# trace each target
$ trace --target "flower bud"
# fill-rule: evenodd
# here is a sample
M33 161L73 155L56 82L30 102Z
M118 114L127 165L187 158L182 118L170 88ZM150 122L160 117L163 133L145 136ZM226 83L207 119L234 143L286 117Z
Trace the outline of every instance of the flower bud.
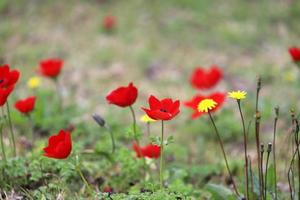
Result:
M269 154L272 150L272 143L268 143L268 147L267 151Z
M92 115L92 116L95 121L99 126L104 127L105 125L105 120L99 115L95 113L93 114Z
M260 147L261 153L264 153L264 144L262 143L261 142Z

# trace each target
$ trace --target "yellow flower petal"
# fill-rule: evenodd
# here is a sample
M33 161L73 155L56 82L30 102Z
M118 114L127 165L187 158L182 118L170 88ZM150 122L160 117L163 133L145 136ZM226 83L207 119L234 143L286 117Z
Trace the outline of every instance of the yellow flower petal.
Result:
M41 82L40 78L36 76L35 76L31 78L27 81L27 86L32 89L38 88L40 86Z
M247 94L247 92L238 90L239 91L236 91L228 92L228 96L231 98L238 100L245 99Z
M205 99L201 101L198 105L198 111L201 112L209 112L207 111L211 110L216 107L217 103L212 99Z
M148 123L150 122L154 122L157 121L151 118L146 114L144 115L140 118L140 121Z

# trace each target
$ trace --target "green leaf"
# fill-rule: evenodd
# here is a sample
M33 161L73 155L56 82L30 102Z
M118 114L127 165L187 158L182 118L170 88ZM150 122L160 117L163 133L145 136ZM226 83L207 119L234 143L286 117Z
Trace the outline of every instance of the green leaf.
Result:
M227 200L232 199L233 195L232 191L229 189L221 185L213 184L207 184L205 187L207 191L209 191L212 195L213 199L218 200Z

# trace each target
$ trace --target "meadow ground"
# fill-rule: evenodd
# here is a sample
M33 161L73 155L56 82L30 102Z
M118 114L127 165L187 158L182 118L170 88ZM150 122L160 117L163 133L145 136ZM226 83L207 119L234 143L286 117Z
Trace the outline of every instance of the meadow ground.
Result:
M126 85L132 81L139 88L139 97L134 106L139 118L144 112L139 108L146 105L150 93L160 98L169 97L186 101L199 92L191 87L188 79L196 66L208 67L215 63L223 70L224 77L219 85L211 91L204 91L205 95L213 91L226 91L241 89L248 92L247 99L242 103L247 125L255 113L256 76L261 76L262 86L259 107L262 113L261 140L266 144L272 141L274 106L280 106L280 119L278 123L278 186L283 199L288 198L287 166L290 160L286 155L291 155L291 128L290 109L293 108L298 113L300 72L292 61L288 52L288 47L300 45L300 2L295 0L253 0L249 1L231 0L224 1L214 0L182 0L150 1L132 0L128 1L98 0L44 1L0 0L0 63L9 63L12 67L20 70L22 75L11 101L33 94L38 95L38 103L33 116L35 127L36 140L33 150L26 150L28 131L28 121L13 108L12 115L16 133L20 157L10 160L8 165L13 166L7 172L8 179L2 192L9 193L12 189L20 196L31 198L55 198L60 195L68 199L72 193L78 200L88 195L75 170L76 155L65 162L56 162L41 156L41 151L47 141L47 137L70 124L76 127L73 134L74 152L84 152L80 159L85 176L99 193L108 187L114 188L114 192L131 195L138 194L141 188L149 189L158 182L156 169L151 171L148 185L143 185L139 180L142 161L136 159L132 149L132 139L127 130L132 120L129 109L122 109L107 104L105 97L109 91L121 85ZM181 114L166 124L166 134L174 136L174 142L166 147L167 176L170 191L177 191L180 198L226 199L219 191L230 193L230 183L219 147L208 117L204 116L194 120L189 119L192 111L181 105ZM239 184L243 185L243 136L238 110L234 101L227 99L223 106L215 115L230 163ZM59 78L60 88L66 109L62 113L58 109L54 94L55 88L51 80L44 79L39 89L35 91L28 89L26 84L28 79L37 73L39 61L51 57L63 58L65 65ZM113 159L105 153L110 150L110 139L108 134L97 126L91 117L92 112L101 114L113 129L120 150ZM256 156L254 128L252 123L249 134L249 153L253 159L253 165L256 166ZM102 25L102 19L107 15L113 15L116 19L116 25L112 31L105 31ZM160 135L160 125L154 123L151 127L152 135ZM161 199L162 192L155 197L146 197L150 199ZM113 199L127 199L120 194ZM143 123L138 122L143 131L146 127ZM147 143L149 139L144 137L141 143ZM42 169L37 173L40 163L43 163ZM4 143L9 147L8 136ZM90 150L97 153L90 156Z

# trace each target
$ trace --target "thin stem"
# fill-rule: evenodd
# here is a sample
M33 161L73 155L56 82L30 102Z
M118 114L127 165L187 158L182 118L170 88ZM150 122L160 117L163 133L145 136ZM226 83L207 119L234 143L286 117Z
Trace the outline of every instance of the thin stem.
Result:
M268 167L269 160L270 154L271 153L268 149L266 164L265 173L265 183L264 183L265 185L264 190L264 194L266 200L267 198L267 181Z
M216 134L222 151L226 166L228 172L234 188L234 190L237 196L239 196L239 192L238 191L230 169L229 166L226 155L224 148L223 143L220 136L217 128L214 121L212 116L209 110L208 112L209 116L214 128Z
M129 106L130 109L132 114L133 121L133 125L134 139L135 139L138 146L140 146L139 143L138 136L137 138L136 123L136 118L134 110L132 106Z
M31 136L32 146L34 143L34 138L35 140L34 133L34 127L32 118L30 114L26 115L27 119L28 117L28 122L32 133Z
M147 136L150 137L150 122L147 122Z
M249 185L248 170L247 151L247 138L245 125L244 118L243 114L241 109L240 100L237 100L237 102L238 106L241 119L242 123L244 139L244 151L245 167L245 171L246 187L246 194L247 198L245 199L249 200Z
M11 136L11 138L13 146L13 154L15 158L17 154L16 151L16 146L14 133L10 114L9 102L7 100L6 104L8 119L9 125Z
M1 122L0 129L0 137L1 147L4 164L5 163L7 162L5 150L3 139L3 125Z
M76 166L76 169L82 180L88 189L89 193L92 194L93 192L93 190L84 176L81 170L80 166Z
M254 182L253 177L252 164L251 165L252 161L251 163L251 158L248 154L247 160L249 165L250 181L251 179L250 183L251 181L251 192L254 193Z
M160 147L161 151L160 160L160 189L164 188L163 187L163 178L164 180L163 173L163 168L164 152L164 122L162 119L161 124L161 128L162 126L161 133L161 143Z
M274 186L275 200L277 200L277 175L276 158L276 136L277 126L278 116L279 108L277 108L279 107L275 108L275 113L276 115L274 121L273 138L273 155L274 171Z
M255 133L256 141L257 157L257 161L258 159L257 165L259 177L259 182L260 196L260 200L263 194L262 185L263 187L262 180L262 174L261 163L260 146L259 147L260 143L260 114L258 111L255 116Z
M262 171L261 172L263 171L263 162L264 150L264 146L265 145L261 144L261 148L260 151L261 149L260 155L261 153L260 159L261 157L260 164L260 168ZM262 198L265 199L264 192L264 182L263 173L261 173L261 174L262 178L261 182L261 186L263 189L262 194Z
M110 127L107 127L107 129L110 135L112 144L112 153L114 153L116 148L114 136L112 131Z
M63 109L63 100L62 93L60 92L61 90L59 82L57 78L54 79L56 90L56 91L58 99L59 103L58 101L60 111L64 110Z
M142 154L140 146L140 143L137 135L136 120L136 116L134 110L132 106L129 106L130 109L132 114L133 122L133 126L134 138L139 148L138 147L139 153L141 156ZM142 156L143 162L143 169L144 179L146 179L146 162L145 157Z

